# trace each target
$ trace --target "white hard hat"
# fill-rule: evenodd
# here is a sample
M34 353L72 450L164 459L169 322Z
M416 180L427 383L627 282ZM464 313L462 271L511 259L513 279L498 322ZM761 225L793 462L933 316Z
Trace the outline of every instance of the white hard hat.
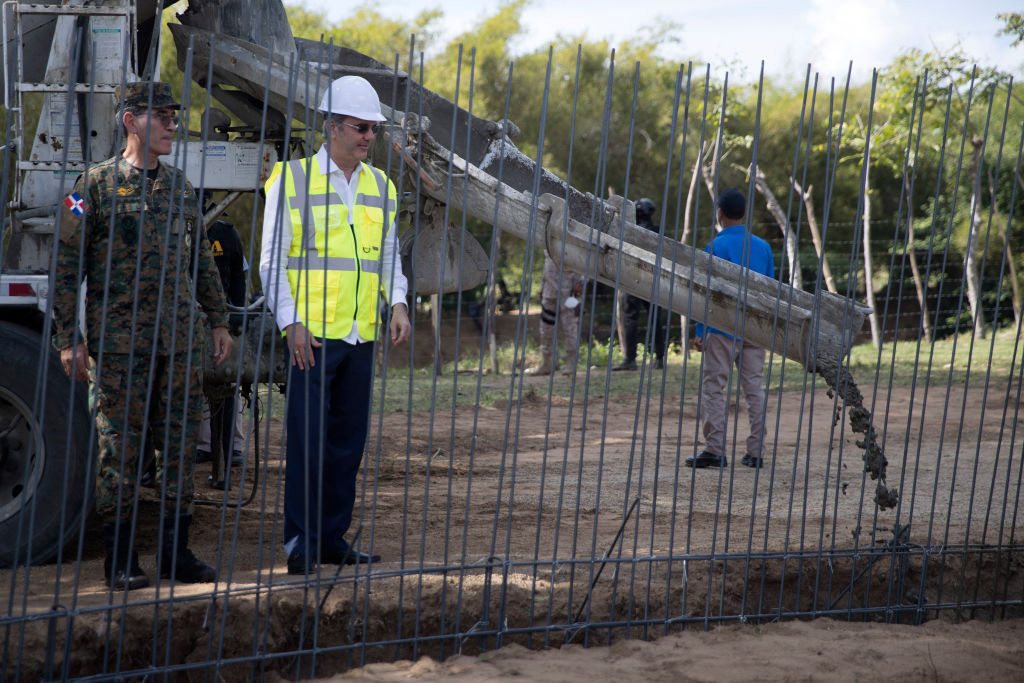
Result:
M382 121L386 120L381 111L378 95L370 83L362 77L349 75L336 79L324 93L320 103L319 110L325 113L350 116L367 121Z

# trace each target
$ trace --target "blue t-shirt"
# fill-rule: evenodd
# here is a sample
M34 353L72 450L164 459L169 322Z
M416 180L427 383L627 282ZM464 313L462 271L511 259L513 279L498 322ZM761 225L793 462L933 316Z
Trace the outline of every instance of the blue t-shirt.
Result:
M748 268L753 271L774 279L774 263L771 248L766 241L746 230L745 225L736 225L723 228L706 247L705 252ZM695 335L702 338L705 330L703 323L697 323ZM719 334L732 338L732 336L713 328L707 328L707 332Z

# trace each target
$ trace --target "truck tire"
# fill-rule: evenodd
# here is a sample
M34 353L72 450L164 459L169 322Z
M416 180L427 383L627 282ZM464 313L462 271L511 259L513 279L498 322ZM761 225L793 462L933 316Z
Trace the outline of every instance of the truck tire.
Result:
M82 517L91 500L92 480L89 458L90 416L85 383L77 383L75 397L70 396L70 381L63 369L58 355L38 333L21 326L0 322L0 567L43 563L56 557L60 549L78 532ZM46 355L47 370L45 390L40 398L41 410L33 415L33 406L41 352ZM68 419L74 420L69 433Z

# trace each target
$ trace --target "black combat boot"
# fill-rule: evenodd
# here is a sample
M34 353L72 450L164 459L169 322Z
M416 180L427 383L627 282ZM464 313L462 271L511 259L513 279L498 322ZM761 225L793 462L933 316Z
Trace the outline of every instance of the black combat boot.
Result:
M161 578L172 578L176 581L184 583L198 583L215 582L217 573L213 567L199 560L188 547L189 533L192 516L184 513L176 517L169 516L164 519L162 540L159 564ZM175 553L175 538L177 534L177 545Z
M130 523L126 522L120 523L103 523L103 537L106 554L104 562L104 571L108 584L112 581L113 590L133 590L149 586L149 577L144 573L139 564L137 552L129 547L130 535Z

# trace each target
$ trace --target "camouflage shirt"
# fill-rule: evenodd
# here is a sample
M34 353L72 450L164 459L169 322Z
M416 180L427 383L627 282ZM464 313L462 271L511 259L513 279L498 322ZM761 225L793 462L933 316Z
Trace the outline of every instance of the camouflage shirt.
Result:
M86 336L90 352L129 353L134 346L135 352L150 352L156 343L161 353L201 350L205 336L195 303L201 305L213 327L227 327L224 294L206 235L203 231L197 195L182 173L160 162L155 179L118 156L93 166L79 177L62 210L54 293L55 347L62 349L72 345L81 273L87 280L86 307ZM198 256L197 286L193 287L190 254ZM196 251L193 238L199 234L201 242Z

